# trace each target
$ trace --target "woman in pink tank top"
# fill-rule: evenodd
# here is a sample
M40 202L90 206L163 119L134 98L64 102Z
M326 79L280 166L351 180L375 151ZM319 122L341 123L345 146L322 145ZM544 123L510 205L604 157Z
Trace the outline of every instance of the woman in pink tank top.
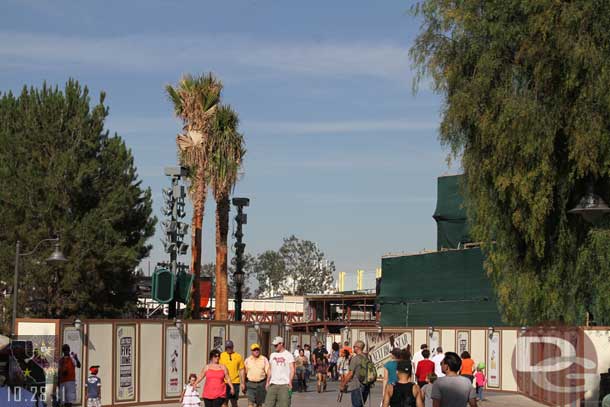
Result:
M227 368L224 366L219 364L220 351L215 349L210 352L210 361L202 370L195 384L195 386L205 379L202 397L204 400L205 407L221 407L225 400L227 389L227 384L231 383ZM235 394L232 384L230 387L231 394Z

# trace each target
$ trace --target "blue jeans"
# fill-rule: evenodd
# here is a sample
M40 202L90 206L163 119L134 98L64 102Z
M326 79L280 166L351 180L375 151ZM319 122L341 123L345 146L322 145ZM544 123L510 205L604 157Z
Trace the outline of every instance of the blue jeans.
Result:
M351 399L352 407L364 407L369 395L370 391L370 386L366 385L360 384L359 388L355 389L351 391Z
M476 389L477 396L481 401L483 398L483 392L484 386L477 386Z

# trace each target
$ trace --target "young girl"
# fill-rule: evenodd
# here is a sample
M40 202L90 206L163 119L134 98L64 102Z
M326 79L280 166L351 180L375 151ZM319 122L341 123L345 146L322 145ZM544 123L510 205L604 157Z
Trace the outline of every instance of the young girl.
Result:
M426 379L426 383L421 389L420 393L425 407L433 407L432 392L433 383L436 381L437 377L435 373L433 372L427 374Z
M483 390L486 383L486 378L483 372L484 366L485 365L479 364L477 367L475 375L476 387L477 398L480 400L483 400Z
M192 372L189 376L189 382L185 386L183 391L181 395L180 402L182 406L187 407L191 407L200 406L200 399L196 384L195 383L197 379L197 375Z
M326 391L327 382L326 384L327 379L327 375L329 367L328 360L323 356L318 356L316 360L317 387L318 394Z

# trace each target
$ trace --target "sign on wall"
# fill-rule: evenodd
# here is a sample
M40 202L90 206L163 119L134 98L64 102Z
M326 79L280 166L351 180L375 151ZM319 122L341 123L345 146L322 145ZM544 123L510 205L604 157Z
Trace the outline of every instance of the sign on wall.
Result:
M262 346L259 342L258 335L258 331L253 327L248 327L247 330L247 346L246 353L250 353L250 347L251 345L256 343L260 346Z
M182 336L180 330L176 327L171 326L166 328L165 351L165 397L180 397L182 390L182 385L183 381L182 374Z
M412 331L407 331L402 333L384 333L366 332L366 342L370 358L377 368L379 374L383 374L381 368L386 362L390 360L390 354L393 348L405 349L407 346L412 344Z
M115 365L116 391L115 397L117 401L130 401L135 400L135 366L136 348L135 325L118 325L116 328L116 361Z
M487 387L491 387L500 388L500 371L501 365L500 342L500 332L494 332L488 337L487 370Z
M456 347L458 355L460 355L464 352L466 352L470 353L470 335L468 331L458 331L456 337L457 345Z
M83 343L81 334L80 330L79 330L74 327L65 327L63 334L63 344L69 345L71 352L75 353L81 362L84 360L83 355ZM82 364L80 369L75 366L76 388L76 399L75 403L80 405L81 401L81 374Z
M225 334L226 330L225 326L211 326L210 330L211 334L211 349L217 349L222 352L224 350Z
M436 354L436 349L441 345L440 338L440 331L436 330L428 330L428 347L431 353L431 357Z

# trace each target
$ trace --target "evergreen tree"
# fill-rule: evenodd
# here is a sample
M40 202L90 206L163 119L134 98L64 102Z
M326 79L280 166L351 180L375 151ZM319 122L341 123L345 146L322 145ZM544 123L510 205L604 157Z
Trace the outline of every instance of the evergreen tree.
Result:
M15 243L21 241L23 251L31 250L38 241L59 234L63 251L69 261L58 267L43 263L53 248L47 246L41 247L34 256L21 258L20 269L19 316L59 318L71 316L96 317L115 317L133 311L137 300L135 293L135 268L150 251L147 241L153 234L156 220L152 215L151 191L143 189L137 175L131 152L118 135L110 136L103 124L109 112L102 93L96 106L91 106L88 89L80 86L76 80L70 80L63 91L44 85L39 89L25 87L18 97L9 92L0 95L0 258L3 265L0 269L0 281L12 281Z
M482 242L487 258L485 267L495 284L505 321L514 324L531 324L550 320L583 324L588 312L600 324L610 324L610 306L608 295L610 272L608 219L592 226L566 213L583 194L588 183L593 183L598 194L608 201L610 189L610 86L610 32L610 3L602 1L465 0L457 2L426 0L416 5L415 14L422 18L422 28L410 53L421 77L430 75L434 89L444 97L439 138L461 161L465 174L465 194L474 237Z

